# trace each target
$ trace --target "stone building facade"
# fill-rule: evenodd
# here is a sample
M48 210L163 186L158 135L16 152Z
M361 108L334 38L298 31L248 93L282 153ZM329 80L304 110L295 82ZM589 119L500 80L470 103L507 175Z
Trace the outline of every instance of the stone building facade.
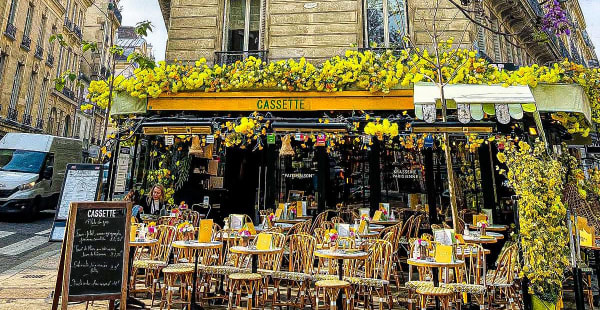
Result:
M69 71L78 74L82 35L83 21L86 9L92 5L91 0L7 0L0 3L1 28L0 45L0 135L10 132L24 132L45 133L64 136L72 136L73 131L74 117L79 106L78 98L81 94L81 89L76 89L76 82L69 82L61 92L57 91L54 86L54 79L64 72ZM62 33L66 44L63 46L56 41L49 43L50 35Z
M464 47L475 49L493 62L508 66L549 63L566 57L586 64L596 56L585 32L585 24L578 1L573 0L563 4L571 17L576 21L574 34L578 39L558 37L550 33L544 43L535 42L543 32L537 22L542 15L544 9L537 0L511 0L453 1L473 3L486 13L484 18L468 12L464 14L448 0L236 0L159 0L168 33L166 60L194 61L204 56L209 62L228 63L251 55L270 60L305 57L313 61L319 62L336 55L342 55L347 49L404 48L408 44L401 39L405 36L411 37L411 43L420 46L430 46L433 24L438 25L437 32L443 40L452 37ZM579 46L575 49L561 48L568 42ZM580 50L580 61L573 55L575 50ZM499 35L502 32L519 34L509 36ZM438 1L437 12L434 19L434 8Z
M110 47L116 43L116 31L121 26L122 17L118 5L119 1L103 0L95 0L94 5L89 7L85 15L83 34L84 41L93 42L97 45L97 50L84 52L81 58L80 72L82 88L80 100L81 104L90 104L89 99L87 99L87 89L91 80L106 80L112 73L113 68L112 63L114 57L109 51ZM91 156L95 155L99 149L98 145L102 142L102 135L104 132L104 122L106 114L106 109L95 107L91 110L81 111L80 109L77 111L74 132L75 137L82 138L85 144L89 145Z

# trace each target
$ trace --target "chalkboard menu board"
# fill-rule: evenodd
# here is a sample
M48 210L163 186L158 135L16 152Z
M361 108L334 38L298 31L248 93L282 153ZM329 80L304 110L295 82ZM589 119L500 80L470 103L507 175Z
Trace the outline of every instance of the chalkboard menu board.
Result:
M62 279L63 309L68 301L77 301L107 299L111 300L124 298L127 285L127 277L129 249L129 235L131 211L131 202L77 202L71 204L67 229L63 249L63 259L64 272Z

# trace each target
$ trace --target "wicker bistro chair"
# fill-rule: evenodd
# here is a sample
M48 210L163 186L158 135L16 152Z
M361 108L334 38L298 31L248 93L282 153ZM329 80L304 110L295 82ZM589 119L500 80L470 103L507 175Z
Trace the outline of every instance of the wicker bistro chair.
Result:
M325 211L320 213L315 217L310 229L310 233L314 233L314 232L316 228L320 228L322 223L327 220L328 215L329 211L327 210Z
M157 226L157 235L158 243L150 249L150 255L148 259L134 259L132 269L132 275L130 285L130 292L134 293L139 292L146 292L151 294L152 302L153 307L156 290L156 286L160 285L159 280L160 271L167 266L172 247L172 243L175 237L176 233L175 227L163 225ZM138 282L138 272L140 269L145 270L144 281ZM141 289L137 289L136 285L140 283L145 286Z
M331 218L331 222L334 224L337 224L344 223L344 222L343 218L339 217L340 216L336 216Z
M181 221L187 221L191 223L194 227L198 227L199 226L200 216L200 212L189 209L185 209L181 211L180 217Z
M389 227L387 227L380 232L379 239L385 239L389 241L392 245L392 265L391 276L395 282L398 289L400 286L400 280L401 278L403 283L405 281L402 266L400 262L400 246L401 238L402 222L397 224ZM390 234L387 239L385 238L387 234Z
M405 282L405 287L408 292L407 302L408 300L408 309L411 310L413 309L413 305L414 301L413 296L419 288L426 287L434 287L431 268L425 267L417 267L419 278L418 280L412 280ZM412 255L414 249L416 238L412 238L408 239L409 245L408 256ZM409 274L409 280L413 275ZM409 273L411 273L411 268L409 268Z
M273 280L273 285L274 289L272 297L272 306L288 306L298 307L302 309L305 307L305 297L307 294L309 303L312 299L310 295L309 286L311 282L314 263L314 253L317 244L316 237L303 233L289 236L285 239L289 247L289 263L287 271L275 271L270 275ZM287 291L287 298L285 302L278 299L281 297L280 286L282 282L286 283ZM292 287L296 288L296 295L292 300Z
M466 245L459 245L457 248L457 255L461 259L465 261L465 265L459 270L456 283L441 284L440 286L450 289L456 294L455 298L457 301L458 307L456 308L460 309L462 305L462 294L469 294L476 298L477 304L484 305L486 301L485 297L486 289L486 284L485 280L486 268L485 253L483 248L481 245L471 244Z
M180 219L178 218L180 217L162 216L158 218L157 225L159 226L163 225L170 226L174 226L178 224Z
M513 303L517 295L515 288L515 284L514 280L517 273L517 244L512 244L505 248L502 252L496 264L496 269L488 272L485 276L485 284L487 289L488 303L491 306L493 302L498 303L509 304Z
M190 307L192 291L192 287L194 267L193 264L185 263L178 263L167 266L162 271L164 279L164 284L161 289L161 302L160 304L161 310L165 304L168 310L174 304L181 304ZM179 300L173 301L173 296L176 292L179 296Z
M369 256L365 263L365 271L363 277L350 276L343 278L354 286L354 291L364 296L365 305L373 305L373 296L376 295L378 300L380 310L383 309L384 302L388 302L388 307L391 309L393 305L393 299L389 287L392 268L393 249L392 244L388 241L379 239L372 242L368 250Z
M333 310L337 309L336 301L340 290L344 290L344 293L346 297L346 309L350 309L352 306L352 298L348 298L348 296L352 296L351 289L351 283L343 280L335 279L330 280L320 280L315 283L316 296L315 301L315 309L318 310L319 308L319 292L323 291L324 298L323 299L326 304L329 299L330 308L328 309Z
M244 291L248 295L247 308L251 310L253 302L257 304L265 302L267 290L267 279L266 275L272 274L279 264L282 254L280 253L262 255L257 263L258 267L263 272L255 273L246 270L228 275L229 299L228 308L231 309L234 303L237 308L241 303L241 297ZM272 240L275 247L283 247L285 239L284 234L272 233ZM248 260L238 261L238 264L247 264ZM255 246L258 235L252 242ZM262 292L261 298L261 285L265 288ZM256 293L257 299L253 299Z

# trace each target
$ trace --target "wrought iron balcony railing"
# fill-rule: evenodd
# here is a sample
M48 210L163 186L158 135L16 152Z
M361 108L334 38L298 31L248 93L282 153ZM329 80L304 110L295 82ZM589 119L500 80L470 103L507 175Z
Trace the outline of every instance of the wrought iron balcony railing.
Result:
M62 90L63 95L64 95L72 100L76 99L75 98L75 95L73 91L69 88L68 87L64 87Z
M9 108L7 112L7 119L14 121L16 121L18 116L18 110L15 108Z
M25 35L23 35L23 38L21 43L21 47L29 52L31 44L31 40L29 36Z
M31 125L32 120L32 116L29 114L24 114L23 116L22 123L25 125Z
M80 27L78 25L74 25L73 27L73 31L80 41L82 40L82 33Z
M46 63L48 66L52 67L54 62L54 56L49 52L47 56Z
M8 23L6 27L6 29L4 34L11 39L14 40L16 39L16 28L12 23Z
M251 56L260 59L264 62L267 62L268 58L267 59L268 50L255 50L253 51L229 51L215 52L215 63L221 65L225 65L232 64L238 61L241 61Z
M43 118L42 120L41 118L37 120L35 128L39 129L43 129L44 123Z
M64 23L64 27L71 31L72 31L73 25L73 23L67 18L65 18Z
M38 43L38 45L36 45L35 53L34 56L40 60L44 59L43 58L43 50L42 45L41 47Z

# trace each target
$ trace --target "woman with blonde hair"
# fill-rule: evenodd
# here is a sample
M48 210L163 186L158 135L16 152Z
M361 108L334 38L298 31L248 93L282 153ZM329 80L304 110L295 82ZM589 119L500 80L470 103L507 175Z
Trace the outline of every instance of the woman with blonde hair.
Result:
M151 189L147 195L141 199L140 204L142 206L144 214L159 215L161 211L165 206L165 188L160 184L155 184Z

